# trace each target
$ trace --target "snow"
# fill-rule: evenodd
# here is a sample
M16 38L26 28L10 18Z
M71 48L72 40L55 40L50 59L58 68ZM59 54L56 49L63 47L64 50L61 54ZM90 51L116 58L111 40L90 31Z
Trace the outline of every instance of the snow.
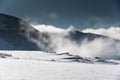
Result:
M65 55L57 55L52 53L48 53L37 51L0 51L0 53L7 54L13 55L11 56L13 57L4 58L0 58L0 80L120 80L120 65L109 64L95 63L93 64L89 63L73 62L68 62L60 61L64 58L69 57L71 56ZM52 59L55 59L55 61L50 60Z

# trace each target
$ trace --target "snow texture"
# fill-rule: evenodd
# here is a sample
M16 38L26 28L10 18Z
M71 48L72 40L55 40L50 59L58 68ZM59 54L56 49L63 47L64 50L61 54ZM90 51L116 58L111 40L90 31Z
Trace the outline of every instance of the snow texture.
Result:
M50 59L57 59L64 58L68 58L68 54L63 54L65 55L58 54L60 55L53 54L37 51L0 51L0 53L4 54L13 55L6 58L0 58L0 80L120 80L120 73L119 75L120 69L120 65L109 64L97 63L92 64L90 63L66 62L58 62Z

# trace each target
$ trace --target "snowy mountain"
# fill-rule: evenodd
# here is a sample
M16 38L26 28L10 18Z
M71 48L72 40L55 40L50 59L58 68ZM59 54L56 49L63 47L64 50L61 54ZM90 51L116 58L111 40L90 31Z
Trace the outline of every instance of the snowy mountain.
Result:
M43 32L40 30L35 29L35 27L20 19L13 16L6 15L4 14L0 14L0 80L120 80L119 74L120 70L120 48L119 50L120 45L120 41L103 35L99 35L90 33L85 33L75 30L64 31L59 33L49 32L47 31ZM29 50L44 50L42 51L28 51ZM66 53L61 53L64 52Z
M61 33L56 33L42 32L36 29L32 26L26 22L16 17L4 14L0 14L0 49L3 50L36 50L51 51L55 51L55 49L54 48L58 46L52 44L56 44L55 43L57 39L58 43L63 43L64 45L66 39L67 40L72 41L77 43L75 44L80 44L80 42L85 40L86 38L89 41L91 41L97 38L108 38L108 37L101 35L99 35L91 33L85 33L78 31L75 30ZM60 42L58 41L61 40Z

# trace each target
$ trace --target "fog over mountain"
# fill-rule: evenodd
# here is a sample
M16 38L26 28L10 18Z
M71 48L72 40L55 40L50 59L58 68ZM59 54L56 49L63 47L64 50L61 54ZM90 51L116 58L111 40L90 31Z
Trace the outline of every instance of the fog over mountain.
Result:
M37 49L39 50L41 48L37 48L36 44L30 41L29 38L32 39L39 40L39 36L41 37L40 42L43 43L44 46L50 43L50 42L48 43L43 40L45 37L48 41L49 39L49 35L45 33L43 33L37 32L39 31L31 26L31 25L24 21L18 18L11 16L3 14L0 14L0 34L1 46L0 48L3 49L21 49L25 50L23 49L28 49L32 50ZM78 35L78 37L80 33L82 36L82 33L81 32L77 32L79 33ZM73 35L74 39L73 37L73 41L75 38L73 34L71 34L71 36ZM93 35L94 37L94 34Z
M71 54L78 55L84 57L96 57L96 56L104 58L118 59L120 58L120 49L119 51L120 42L119 38L115 38L109 35L99 34L95 34L94 32L96 31L90 32L89 32L90 30L88 29L81 31L80 31L76 29L72 26L70 28L66 29L57 28L51 25L39 25L29 24L26 22L20 19L13 16L2 14L0 14L0 49L3 50L38 50L47 52L58 53L64 53L68 52ZM88 32L86 31L88 30ZM112 34L111 32L110 34Z
M0 80L120 80L120 22L120 0L0 0Z
M33 42L37 43L38 46L42 48L43 51L52 52L61 53L65 53L67 52L74 55L78 55L84 57L89 57L93 58L97 56L105 59L119 59L120 57L120 53L119 46L120 48L120 43L119 39L109 35L106 35L101 32L100 34L100 31L98 36L98 33L94 34L93 33L98 30L95 30L90 32L89 33L89 29L85 29L81 31L74 29L74 27L69 27L71 28L65 29L57 28L51 25L47 25L41 24L43 25L33 25L35 28L41 32L43 32L41 33L47 36L39 36L38 40L32 39ZM109 34L114 35L115 35L114 32L118 33L118 37L120 35L118 30L118 32L116 32L116 29L118 28L114 27L113 29L114 30L110 32L108 27ZM107 33L107 28L106 31L103 31ZM88 30L87 32L84 31ZM40 41L42 40L43 42ZM44 45L45 44L47 45Z

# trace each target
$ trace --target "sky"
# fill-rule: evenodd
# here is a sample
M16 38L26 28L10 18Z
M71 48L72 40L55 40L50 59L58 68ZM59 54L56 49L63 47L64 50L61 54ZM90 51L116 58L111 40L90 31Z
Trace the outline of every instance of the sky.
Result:
M15 16L32 23L43 24L57 26L55 27L67 28L72 25L73 26L79 29L90 28L108 27L111 26L120 26L120 0L0 0L0 13L3 13Z

